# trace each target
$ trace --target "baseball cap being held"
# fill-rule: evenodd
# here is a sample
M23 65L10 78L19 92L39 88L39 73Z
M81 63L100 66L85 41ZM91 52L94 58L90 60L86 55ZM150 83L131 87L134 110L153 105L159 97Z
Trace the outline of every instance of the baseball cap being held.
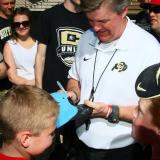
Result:
M87 106L83 104L77 105L73 104L72 100L65 94L67 93L55 92L50 94L57 103L59 108L59 114L57 118L56 125L57 128L59 128L66 124L67 123L72 120L76 120L78 124L80 124L84 122L89 118L92 113L93 109L88 106Z

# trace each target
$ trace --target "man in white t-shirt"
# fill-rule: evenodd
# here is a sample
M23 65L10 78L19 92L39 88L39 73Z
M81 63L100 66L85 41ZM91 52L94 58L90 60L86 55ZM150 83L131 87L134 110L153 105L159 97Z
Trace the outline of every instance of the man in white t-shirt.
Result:
M69 80L67 89L69 95L75 103L83 104L84 103L93 108L93 112L91 118L77 128L77 134L81 145L80 152L78 159L91 160L118 160L116 159L131 160L135 159L138 160L143 159L143 154L141 145L134 140L131 135L131 123L127 123L132 117L133 108L138 105L138 98L135 92L135 88L134 87L136 78L143 69L150 65L160 61L160 47L158 41L150 34L136 25L126 16L128 12L129 0L81 0L81 9L86 12L87 17L92 27L81 36L76 55L75 62L72 66L69 72ZM139 85L139 89L143 90L143 86Z

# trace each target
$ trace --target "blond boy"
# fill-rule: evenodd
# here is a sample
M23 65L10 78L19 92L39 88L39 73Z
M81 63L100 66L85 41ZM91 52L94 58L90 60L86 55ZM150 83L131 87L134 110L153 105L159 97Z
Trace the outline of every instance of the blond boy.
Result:
M56 120L58 113L58 108L56 103L50 95L45 91L35 87L31 86L27 86L21 85L23 86L17 86L8 91L2 98L0 102L0 131L3 137L3 144L0 150L0 159L15 160L31 160L32 157L37 155L41 153L51 145L53 138L55 134L54 132L56 127Z

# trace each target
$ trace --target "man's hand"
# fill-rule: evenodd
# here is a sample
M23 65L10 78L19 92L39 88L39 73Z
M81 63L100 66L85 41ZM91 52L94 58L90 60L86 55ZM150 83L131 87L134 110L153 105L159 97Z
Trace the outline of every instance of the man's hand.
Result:
M71 99L74 104L77 104L79 102L79 98L77 93L75 91L71 90L72 91L67 91L67 94L70 99Z
M83 102L85 103L84 104L92 108L93 108L92 116L95 117L101 117L107 119L110 114L111 114L112 110L112 109L111 105L99 102L94 102L87 100Z
M74 104L77 104L79 102L80 98L80 85L79 81L78 81L74 79L69 79L68 83L67 84L67 93L70 98Z
M65 93L66 93L66 95L72 102L72 104L77 104L79 100L78 95L73 91L69 91L63 92L65 91L61 89L56 92Z

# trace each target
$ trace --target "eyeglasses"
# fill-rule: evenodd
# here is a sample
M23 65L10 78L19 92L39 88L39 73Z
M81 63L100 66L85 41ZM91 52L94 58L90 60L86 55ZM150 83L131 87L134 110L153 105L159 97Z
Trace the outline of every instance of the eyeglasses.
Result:
M149 10L150 14L152 12L156 13L160 13L160 6L156 6L149 8Z
M20 22L13 22L13 27L16 28L20 28L21 25L26 28L30 26L30 22L28 21L24 21Z

